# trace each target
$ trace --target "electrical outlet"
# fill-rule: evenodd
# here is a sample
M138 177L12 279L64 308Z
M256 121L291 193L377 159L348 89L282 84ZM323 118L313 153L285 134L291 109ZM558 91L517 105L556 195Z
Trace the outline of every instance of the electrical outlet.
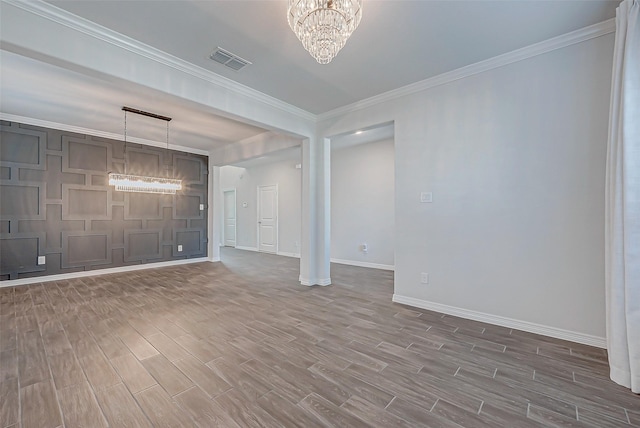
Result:
M362 252L365 253L369 252L368 251L368 245L366 243L362 243L360 247Z
M199 206L199 210L202 211L204 210L204 204L200 204Z
M46 264L46 256L38 256L37 260L37 264L39 265L43 265Z
M428 284L429 282L429 274L427 273L422 272L421 275L421 283L424 284Z
M177 248L178 252L182 252L183 250L183 245L178 245Z
M432 203L433 201L433 197L432 192L421 192L420 195L420 202L423 203Z

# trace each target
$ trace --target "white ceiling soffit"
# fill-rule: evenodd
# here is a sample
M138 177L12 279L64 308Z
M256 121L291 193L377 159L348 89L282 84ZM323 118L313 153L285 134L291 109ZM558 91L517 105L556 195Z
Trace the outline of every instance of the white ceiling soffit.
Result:
M254 158L235 163L233 166L245 168L254 168L272 164L275 163L289 161L291 168L295 168L295 166L301 162L302 150L299 146L276 151Z
M331 150L334 151L352 147L359 145L392 139L394 138L394 123L388 123L375 126L365 129L358 130L335 136L330 138Z
M206 110L200 105L192 105L189 101L155 91L123 81L116 82L103 80L5 51L0 51L0 62L2 66L2 77L0 81L0 103L3 113L19 118L38 119L55 124L73 124L77 133L84 129L86 133L98 130L101 136L122 139L124 131L124 114L120 108L125 105L171 117L169 139L172 146L181 146L207 152L264 133L265 129L222 117ZM128 114L128 136L129 140L160 145L166 142L166 123L134 114ZM31 122L43 126L47 124Z
M393 1L365 0L363 18L360 25L334 60L329 65L319 65L303 48L286 22L287 0L257 1L174 1L170 0L126 1L95 0L91 1L54 0L49 3L234 81L314 114L319 114L408 85L588 26L614 17L618 0L565 1L561 0L443 1ZM253 64L240 72L222 67L210 60L209 55L218 45L245 58L250 58ZM398 67L399 60L407 66Z

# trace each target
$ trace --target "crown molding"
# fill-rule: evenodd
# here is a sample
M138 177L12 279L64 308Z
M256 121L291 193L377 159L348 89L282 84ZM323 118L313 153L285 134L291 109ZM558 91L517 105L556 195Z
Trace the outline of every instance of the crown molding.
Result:
M0 112L0 120L19 123L64 131L88 135L121 141L123 141L123 135L115 133L107 132L60 123L11 114ZM135 137L127 137L127 142L131 143L135 143L162 148L167 148L167 142L161 142ZM195 154L209 156L209 151L179 145L169 144L168 149Z
M317 115L318 122L341 116L345 114L366 108L425 90L510 64L530 58L588 40L615 32L615 19L608 20L528 46L466 66L396 89Z
M317 116L307 111L256 90L181 59L170 54L100 25L42 1L2 0L3 3L9 4L25 11L57 23L136 54L184 73L247 97L305 120L315 122Z

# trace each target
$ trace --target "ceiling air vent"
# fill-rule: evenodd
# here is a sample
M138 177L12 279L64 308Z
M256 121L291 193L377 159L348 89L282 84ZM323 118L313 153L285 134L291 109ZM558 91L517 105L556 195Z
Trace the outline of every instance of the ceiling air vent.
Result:
M211 59L232 69L237 71L252 63L248 61L219 47L218 46L217 50L210 55L210 59Z

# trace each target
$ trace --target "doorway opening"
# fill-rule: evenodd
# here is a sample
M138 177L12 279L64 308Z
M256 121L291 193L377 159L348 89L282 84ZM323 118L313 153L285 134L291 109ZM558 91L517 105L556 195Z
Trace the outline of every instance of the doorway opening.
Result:
M331 239L330 260L334 263L393 271L395 267L395 162L394 123L389 122L330 137L331 148Z

